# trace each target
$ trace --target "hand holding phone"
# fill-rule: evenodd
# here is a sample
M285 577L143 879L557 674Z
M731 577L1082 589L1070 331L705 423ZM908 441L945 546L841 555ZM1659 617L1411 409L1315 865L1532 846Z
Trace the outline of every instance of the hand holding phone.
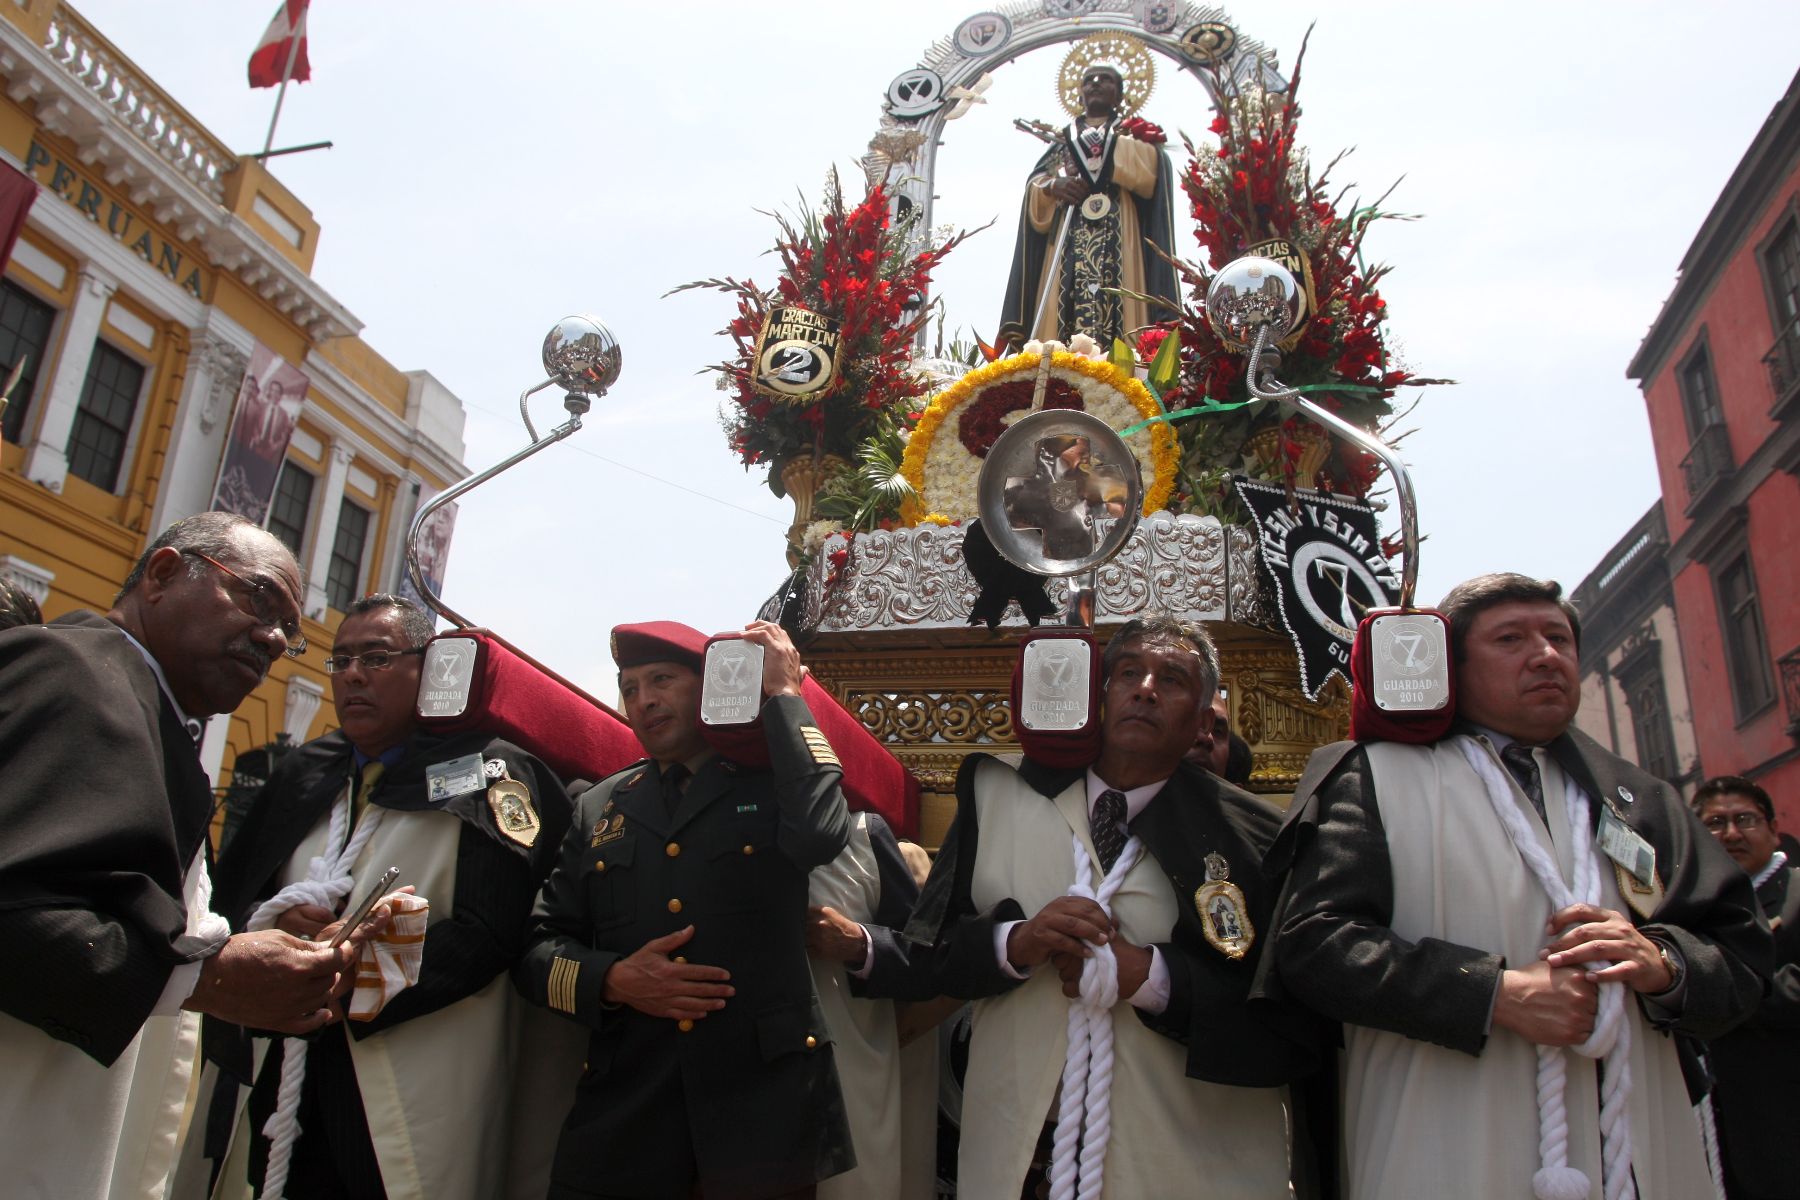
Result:
M343 922L329 944L333 949L341 945L351 932L365 921L377 902L388 893L399 874L398 866L391 866L376 882L357 907Z

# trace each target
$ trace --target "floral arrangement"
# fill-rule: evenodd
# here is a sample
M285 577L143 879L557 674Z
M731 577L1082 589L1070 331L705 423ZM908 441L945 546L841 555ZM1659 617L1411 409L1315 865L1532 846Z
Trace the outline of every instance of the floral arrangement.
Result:
M729 277L685 283L670 293L699 288L721 291L736 298L738 312L722 332L733 340L736 356L714 366L730 399L721 408L721 421L732 448L746 467L767 464L770 490L782 496L781 465L801 456L856 458L871 438L891 437L894 421L925 394L928 386L911 368L913 341L931 314L921 303L935 267L967 234L953 234L921 249L908 224L894 225L889 216L891 197L877 182L857 204L847 207L835 171L829 174L822 208L818 213L802 205L794 220L772 213L780 231L773 250L782 268L773 290ZM811 395L789 398L764 395L754 389L756 341L771 308L784 305L802 306L839 322L838 371L829 386Z
M1057 343L1030 343L1022 353L978 367L932 399L919 417L906 446L900 470L914 491L901 510L908 523L952 524L978 516L977 480L984 458L999 434L1030 411L1043 354L1051 354L1042 407L1083 410L1117 429L1125 429L1164 411L1150 391L1127 370L1104 358L1064 349ZM1144 514L1165 506L1173 489L1179 456L1176 437L1167 422L1159 422L1133 432L1125 441L1138 459L1144 484ZM1091 340L1078 335L1075 345L1096 352Z
M1360 449L1332 440L1304 417L1286 418L1267 405L1246 405L1245 352L1222 343L1205 316L1204 301L1213 271L1273 239L1285 240L1292 254L1301 258L1310 296L1307 323L1284 346L1279 378L1352 423L1374 430L1392 418L1395 388L1447 381L1420 379L1389 361L1384 332L1388 309L1377 288L1389 267L1363 265L1363 241L1376 219L1411 219L1380 209L1383 200L1342 213L1343 191L1332 197L1330 176L1343 154L1315 174L1297 143L1298 90L1304 46L1286 94L1272 94L1250 83L1227 95L1211 128L1221 141L1216 151L1187 146L1192 158L1181 179L1206 264L1175 263L1191 297L1182 317L1140 333L1135 349L1143 362L1151 361L1167 336L1178 335L1180 372L1163 399L1169 409L1211 409L1183 423L1183 489L1177 508L1240 517L1224 479L1233 469L1360 497L1366 496L1379 475L1379 463Z
M1133 116L1119 123L1118 131L1150 145L1162 145L1166 143L1167 135L1161 127L1140 117Z

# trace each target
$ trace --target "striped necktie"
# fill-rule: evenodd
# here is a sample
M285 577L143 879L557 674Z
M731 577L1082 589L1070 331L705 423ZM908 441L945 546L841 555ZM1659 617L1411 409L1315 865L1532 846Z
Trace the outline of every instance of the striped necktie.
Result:
M1091 818L1092 839L1104 872L1109 873L1119 858L1128 839L1126 824L1128 809L1125 794L1115 790L1105 790L1097 800Z

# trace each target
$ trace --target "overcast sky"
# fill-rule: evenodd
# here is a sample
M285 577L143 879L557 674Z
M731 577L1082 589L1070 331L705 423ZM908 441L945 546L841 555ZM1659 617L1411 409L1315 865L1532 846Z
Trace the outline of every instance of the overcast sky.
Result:
M718 391L697 370L727 354L725 296L662 293L685 280L727 274L772 283L770 210L816 195L834 162L852 189L888 83L983 4L926 0L765 5L315 0L309 24L313 81L289 89L276 144L333 140L335 149L274 160L273 169L324 227L313 276L365 323L364 339L401 369L428 369L465 402L469 466L479 470L525 444L515 397L540 377L539 344L557 317L584 310L605 320L624 345L624 376L579 434L468 497L459 518L445 598L608 699L615 694L606 636L612 624L669 616L711 631L741 625L781 580L788 507L736 464L717 425ZM1384 288L1396 352L1414 372L1462 381L1428 393L1405 444L1427 533L1420 592L1428 600L1481 569L1515 569L1576 584L1658 496L1643 400L1623 371L1673 283L1678 263L1725 181L1800 64L1800 8L1792 4L1264 3L1228 12L1241 34L1274 47L1285 70L1315 21L1303 82L1301 139L1320 160L1355 145L1336 177L1374 195L1404 174L1391 205L1427 219L1377 227L1369 249L1396 267ZM1039 51L1000 71L987 103L948 127L938 165L939 222L1000 224L956 251L939 278L951 323L993 334L1020 188L1040 147L1009 127L1013 117L1056 119L1057 50ZM275 7L273 0L84 0L79 10L232 149L261 149L274 93L247 89L244 64ZM1147 117L1200 138L1211 119L1201 87L1162 58ZM540 427L554 423L556 402L540 394Z

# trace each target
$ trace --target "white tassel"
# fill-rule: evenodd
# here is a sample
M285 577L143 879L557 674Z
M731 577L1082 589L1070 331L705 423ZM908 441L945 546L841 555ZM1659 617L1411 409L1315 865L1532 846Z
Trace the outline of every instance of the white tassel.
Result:
M1600 905L1602 875L1588 819L1589 800L1572 779L1566 780L1564 799L1570 828L1570 846L1575 878L1572 885L1564 882L1559 868L1515 800L1509 777L1490 754L1471 738L1462 738L1462 752L1484 784L1493 808L1521 857L1545 891L1554 912L1578 903ZM1596 1025L1587 1040L1572 1049L1580 1056L1604 1060L1600 1114L1604 1200L1631 1200L1637 1195L1631 1169L1632 1148L1628 1105L1631 1083L1629 1056L1631 1039L1624 984L1612 981L1600 984ZM1537 1102L1539 1109L1541 1167L1532 1180L1537 1200L1586 1200L1591 1184L1583 1171L1568 1165L1568 1124L1566 1106L1567 1061L1562 1047L1538 1046ZM1589 969L1600 970L1611 963L1594 962Z
M350 793L348 788L333 806L325 853L310 859L307 879L287 885L259 907L246 924L250 931L273 928L282 914L304 903L335 910L355 885L350 870L380 823L385 810L371 805L340 854L331 855L329 848L343 843L350 818ZM300 1132L298 1112L304 1078L308 1041L288 1037L283 1040L283 1054L276 1108L261 1130L271 1143L262 1196L267 1200L283 1200L293 1151Z
M1083 965L1079 996L1069 1001L1068 1038L1059 1112L1052 1148L1050 1200L1099 1200L1103 1190L1104 1162L1110 1135L1110 1094L1114 1073L1112 1009L1120 999L1117 958L1110 943L1097 947ZM1143 851L1142 843L1132 835L1097 891L1093 888L1089 857L1079 836L1072 838L1075 880L1066 894L1094 900L1111 917L1111 901Z

